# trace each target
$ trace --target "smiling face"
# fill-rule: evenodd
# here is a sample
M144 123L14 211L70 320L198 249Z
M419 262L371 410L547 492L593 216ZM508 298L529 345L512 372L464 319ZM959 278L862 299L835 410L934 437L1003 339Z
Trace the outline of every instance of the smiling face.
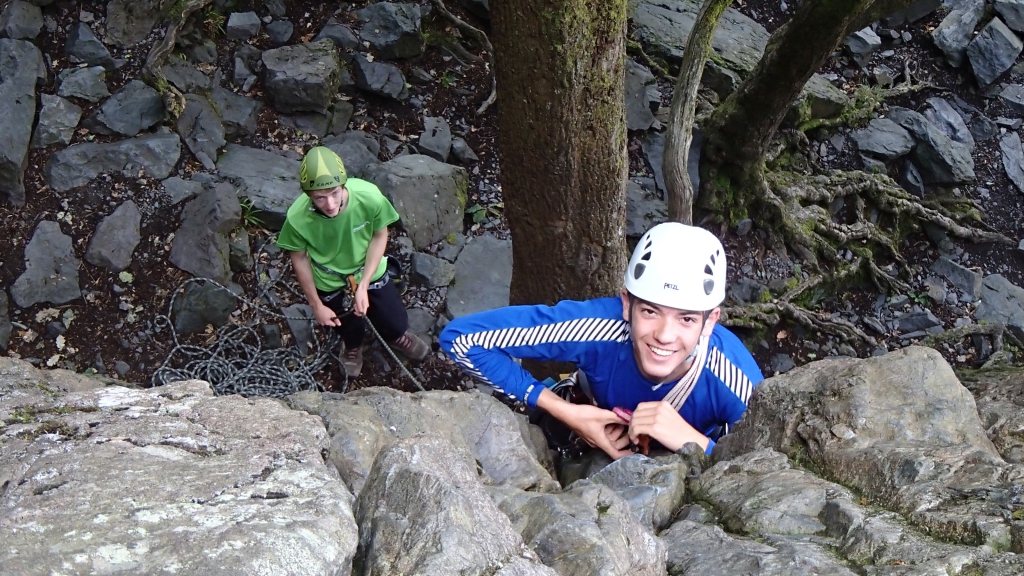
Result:
M348 190L343 186L339 186L331 189L317 190L307 192L314 206L324 215L329 218L337 216L344 208L347 202L348 196Z
M634 355L642 375L653 382L659 383L675 380L683 376L692 362L688 357L696 346L701 335L710 335L720 314L719 307L711 311L704 322L704 312L682 310L655 304L636 298L632 298L625 289L621 293L624 320L630 322Z

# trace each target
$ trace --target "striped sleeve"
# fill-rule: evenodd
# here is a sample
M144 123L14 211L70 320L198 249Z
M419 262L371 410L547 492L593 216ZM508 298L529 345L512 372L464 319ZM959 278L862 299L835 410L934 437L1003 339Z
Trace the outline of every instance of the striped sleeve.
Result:
M592 302L570 302L550 306L524 306L508 307L466 316L453 320L444 330L439 338L442 349L467 373L493 386L514 400L523 401L532 408L544 387L516 362L515 358L560 361L578 363L591 343L628 340L628 326L621 318L608 314L608 307L588 305Z
M751 380L740 368L727 358L721 350L713 348L709 353L707 366L711 371L745 406L748 402L753 392L754 384Z

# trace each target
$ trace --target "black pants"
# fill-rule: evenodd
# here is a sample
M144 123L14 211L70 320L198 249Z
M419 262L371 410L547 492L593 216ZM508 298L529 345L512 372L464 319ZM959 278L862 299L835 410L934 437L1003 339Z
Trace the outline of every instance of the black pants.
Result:
M393 282L389 279L382 287L367 290L369 306L366 316L386 342L391 343L403 335L408 329L408 315L400 295ZM366 329L365 318L356 316L348 310L342 309L345 299L340 292L328 293L317 290L324 305L336 312L342 324L334 329L341 335L347 349L352 349L362 345Z

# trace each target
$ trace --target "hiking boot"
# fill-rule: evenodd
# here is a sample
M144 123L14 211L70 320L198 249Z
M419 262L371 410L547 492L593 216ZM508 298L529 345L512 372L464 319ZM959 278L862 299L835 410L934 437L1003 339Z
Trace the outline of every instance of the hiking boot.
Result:
M345 351L342 357L343 365L345 369L346 373L349 378L355 378L360 375L363 364L362 347L358 346L356 347Z
M422 361L430 351L429 347L422 339L409 332L408 331L388 346L410 359L416 361Z

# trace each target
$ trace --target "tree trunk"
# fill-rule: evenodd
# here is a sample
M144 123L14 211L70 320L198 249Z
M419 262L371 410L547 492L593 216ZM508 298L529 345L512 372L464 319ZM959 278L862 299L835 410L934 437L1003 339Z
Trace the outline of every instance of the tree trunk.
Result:
M624 61L627 0L496 0L491 7L499 101L498 123L502 194L513 241L512 303L552 303L565 299L579 299L616 294L627 262L625 238L625 186L628 169L624 101Z
M691 143L697 93L705 63L710 52L713 35L719 20L733 0L705 0L698 14L687 41L671 104L663 163L668 205L669 220L692 225L693 186L688 173L688 154Z
M772 139L785 115L807 81L838 45L860 14L871 7L875 0L809 0L804 3L791 20L772 35L762 59L736 92L729 96L714 112L705 130L705 142L702 154L702 205L723 215L743 213L746 204L758 201L750 195L760 190L763 183L764 158Z

